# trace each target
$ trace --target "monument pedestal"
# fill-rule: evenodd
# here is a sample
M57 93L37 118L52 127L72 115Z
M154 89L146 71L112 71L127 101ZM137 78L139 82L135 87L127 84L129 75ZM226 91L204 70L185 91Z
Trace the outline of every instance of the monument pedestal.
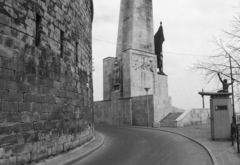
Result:
M232 111L231 98L228 97L232 94L230 93L209 93L199 92L200 95L206 95L211 97L210 102L210 109L211 129L211 138L214 140L218 140L222 139L226 140L231 139L231 131L232 115Z

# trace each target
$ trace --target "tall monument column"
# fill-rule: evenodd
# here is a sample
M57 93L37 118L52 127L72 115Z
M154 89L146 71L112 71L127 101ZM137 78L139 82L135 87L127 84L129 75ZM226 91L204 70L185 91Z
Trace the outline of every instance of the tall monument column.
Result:
M96 119L95 121L113 124L121 123L122 124L130 123L133 125L148 125L148 123L159 123L161 119L165 117L168 113L172 111L171 100L168 94L168 87L167 76L164 74L158 74L157 69L158 60L155 51L153 25L153 19L152 0L121 0L121 6L119 18L119 22L116 57L108 57L103 60L104 97L104 101L102 102L95 103ZM145 89L149 89L147 93Z
M152 0L121 0L121 7L119 19L119 25L118 29L117 52L116 56L121 59L122 52L127 51L125 50L132 49L137 50L149 53L154 53L154 48L153 27L153 19Z
M117 59L122 61L122 83L121 94L123 98L139 96L147 94L143 88L150 88L149 94L154 94L155 86L155 76L157 63L156 62L156 58L154 46L153 19L152 0L121 0L121 8L119 18L118 38L117 43L118 43L117 48L116 55Z

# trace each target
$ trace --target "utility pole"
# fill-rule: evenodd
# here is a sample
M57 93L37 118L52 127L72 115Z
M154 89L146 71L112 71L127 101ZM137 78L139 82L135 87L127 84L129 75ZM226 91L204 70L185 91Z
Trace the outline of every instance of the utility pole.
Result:
M232 99L233 113L232 119L233 121L232 120L233 124L236 124L236 118L235 109L234 96L234 92L233 83L232 85ZM233 80L232 67L231 60L231 56L229 55L230 66L231 80L232 82Z
M240 83L238 81L237 84L237 89L238 97L237 95L238 108L237 113L239 113L240 106L239 93L240 95L239 87ZM237 71L235 71L235 75L238 75Z
M204 95L202 95L203 108L205 108L204 97ZM203 92L204 92L203 88L202 91Z

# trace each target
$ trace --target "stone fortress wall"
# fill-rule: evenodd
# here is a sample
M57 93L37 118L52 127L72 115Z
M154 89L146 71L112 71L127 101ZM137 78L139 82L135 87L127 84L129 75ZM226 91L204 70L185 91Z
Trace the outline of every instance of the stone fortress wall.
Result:
M0 164L11 165L17 164L19 165L37 161L50 156L75 148L92 139L94 135L93 130L92 105L93 107L92 66L92 43L91 39L93 12L93 5L91 0L1 0L0 3Z

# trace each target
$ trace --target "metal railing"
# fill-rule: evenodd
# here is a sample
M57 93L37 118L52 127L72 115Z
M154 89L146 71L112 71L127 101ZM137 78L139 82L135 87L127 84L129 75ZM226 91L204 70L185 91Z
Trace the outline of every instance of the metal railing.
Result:
M231 124L231 135L232 145L234 145L235 140L237 143L237 150L239 154L240 152L240 113L237 113L235 117L236 117L236 124Z

